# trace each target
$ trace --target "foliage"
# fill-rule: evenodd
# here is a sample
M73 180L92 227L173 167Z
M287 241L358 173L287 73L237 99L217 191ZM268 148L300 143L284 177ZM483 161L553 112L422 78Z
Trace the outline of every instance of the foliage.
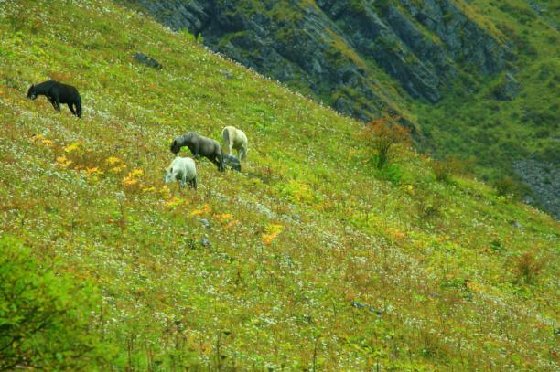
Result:
M363 130L363 136L370 146L376 151L377 156L376 167L381 170L391 159L391 151L395 144L406 144L410 143L410 134L408 129L398 123L400 117L386 115L366 124Z
M471 170L475 159L463 160L455 156L451 156L447 158L442 160L433 159L432 163L432 167L436 180L442 182L450 182L452 175L465 175L473 173Z
M518 279L524 281L528 283L534 283L534 282L538 276L543 270L546 264L545 260L541 258L537 258L533 252L528 251L525 252L516 260L514 269Z
M494 185L499 196L518 196L520 193L521 187L520 189L519 183L515 182L515 180L510 176L503 176L495 181Z
M107 361L111 358L107 348L102 347L96 331L90 328L92 313L99 298L93 288L85 283L78 286L71 277L56 275L53 271L40 265L32 256L30 251L22 246L18 241L3 236L0 240L0 282L2 286L0 293L0 369L5 370L20 368L59 369L78 369L87 366L91 367Z

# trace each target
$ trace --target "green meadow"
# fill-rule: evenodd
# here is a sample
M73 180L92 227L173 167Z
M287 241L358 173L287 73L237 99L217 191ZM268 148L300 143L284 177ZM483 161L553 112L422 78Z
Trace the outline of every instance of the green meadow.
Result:
M187 33L174 33L148 18L106 0L0 1L0 283L0 369L139 370L229 369L284 370L559 370L560 228L559 222L466 174L451 173L436 177L438 163L405 145L394 145L389 164L379 171L375 165L377 155L360 134L363 126L204 48ZM174 137L191 130L218 140L225 124L242 128L249 138L249 155L241 173L219 171L207 159L198 160L199 187L197 191L162 182L165 168L173 159L168 147ZM82 120L71 115L66 105L57 113L44 96L34 101L26 100L28 86L52 78L78 87L82 96ZM132 59L137 51L155 58L164 66L161 70L146 67Z

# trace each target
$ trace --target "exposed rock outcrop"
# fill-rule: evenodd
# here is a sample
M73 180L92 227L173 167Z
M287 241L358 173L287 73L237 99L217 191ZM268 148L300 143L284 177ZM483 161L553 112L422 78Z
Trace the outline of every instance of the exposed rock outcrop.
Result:
M533 196L529 197L527 201L531 202L534 197L536 204L543 207L559 220L560 218L560 199L557 198L560 193L560 169L557 165L533 159L523 159L514 163L514 171L533 192Z
M437 103L462 70L478 77L497 73L504 68L505 51L496 37L470 17L451 0L357 2L353 0L319 0L314 3L302 0L276 1L270 0L262 1L176 0L161 2L146 0L130 0L126 2L140 5L161 22L174 29L187 29L195 35L202 35L206 45L256 70L326 102L339 111L363 120L369 120L388 107L392 110L392 96L378 80L380 70L398 82L397 90L404 90L414 98Z

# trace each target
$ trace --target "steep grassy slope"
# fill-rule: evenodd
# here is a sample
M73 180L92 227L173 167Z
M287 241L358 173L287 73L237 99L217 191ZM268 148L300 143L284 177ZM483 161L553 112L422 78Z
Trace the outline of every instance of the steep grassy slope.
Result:
M440 158L452 156L475 160L477 175L492 182L502 182L506 176L529 187L518 194L560 218L560 181L559 166L560 110L557 102L560 92L558 1L541 0L467 1L460 0L390 1L338 0L257 1L181 0L158 2L147 0L121 0L126 4L139 7L173 29L187 29L194 34L200 34L205 45L289 86L308 96L321 100L341 112L368 122L384 110L397 111L418 128L419 149Z
M542 213L497 195L494 190L469 178L454 176L449 183L436 182L431 160L399 147L392 166L377 172L369 148L356 134L361 126L207 51L185 34L174 34L148 19L105 1L4 1L0 5L0 125L0 235L18 237L44 266L98 288L102 295L92 315L90 331L106 346L108 363L119 369L178 369L186 366L263 368L364 369L368 368L471 369L531 368L551 371L560 368L558 342L560 287L558 282L560 226ZM249 160L242 173L219 173L208 161L199 161L199 192L163 186L163 168L173 159L167 148L172 137L192 129L215 138L226 123L242 127L250 139ZM71 116L65 106L59 114L43 98L33 102L24 97L29 84L53 77L80 87L84 109L81 121ZM158 59L164 67L158 71L133 62L132 56L137 50Z

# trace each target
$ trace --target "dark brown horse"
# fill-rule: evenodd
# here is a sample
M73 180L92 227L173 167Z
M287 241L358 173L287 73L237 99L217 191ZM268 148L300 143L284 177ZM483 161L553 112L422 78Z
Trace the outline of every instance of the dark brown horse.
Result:
M192 154L197 158L202 155L207 158L212 162L217 165L220 171L224 171L223 158L220 144L216 141L193 132L189 132L185 134L177 137L173 141L170 147L171 152L177 155L182 147L187 146Z

